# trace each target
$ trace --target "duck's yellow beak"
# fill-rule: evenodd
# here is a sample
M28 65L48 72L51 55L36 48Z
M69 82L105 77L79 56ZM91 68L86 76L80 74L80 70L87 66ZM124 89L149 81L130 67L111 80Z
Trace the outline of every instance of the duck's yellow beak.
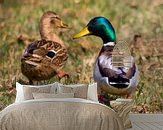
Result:
M91 33L88 29L88 27L86 27L72 38L74 38L74 39L78 38L91 34Z

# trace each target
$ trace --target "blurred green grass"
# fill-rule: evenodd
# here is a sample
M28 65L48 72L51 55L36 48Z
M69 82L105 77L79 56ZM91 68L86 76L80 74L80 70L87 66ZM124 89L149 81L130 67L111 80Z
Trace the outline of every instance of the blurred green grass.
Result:
M92 17L99 16L105 16L110 20L115 28L117 34L118 40L127 40L131 48L133 45L133 38L135 34L141 34L143 41L139 42L138 47L134 46L132 50L138 64L140 72L140 81L138 90L135 96L137 106L148 105L151 112L163 110L161 102L163 98L163 85L162 50L163 42L156 43L157 38L158 39L162 38L163 34L163 2L160 0L145 0L143 1L139 0L135 1L127 0L105 0L101 1L89 0L73 0L69 1L57 0L54 1L50 0L45 1L41 0L37 1L33 0L0 0L0 72L0 110L15 101L15 81L19 81L23 83L27 83L27 79L21 74L20 65L20 59L24 49L25 49L25 45L17 42L17 37L21 34L25 34L33 38L39 38L39 20L43 12L50 10L54 11L62 17L65 22L69 24L72 28L71 30L58 30L58 34L63 40L69 44L69 59L67 65L65 66L65 70L70 73L70 79L61 82L69 84L72 83L88 83L93 82L93 65L98 54L94 52L99 52L102 45L100 38L88 37L77 40L73 40L72 37L75 33L79 32L88 22ZM58 79L54 77L47 82L48 83L58 81ZM156 40L154 42L148 42L154 39Z

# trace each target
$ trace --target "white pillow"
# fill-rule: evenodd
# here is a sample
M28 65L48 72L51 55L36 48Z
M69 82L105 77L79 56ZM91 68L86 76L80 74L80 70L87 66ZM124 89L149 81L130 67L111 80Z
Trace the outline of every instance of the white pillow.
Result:
M94 84L91 84L88 86L87 99L90 100L97 102L98 102L97 88L97 83L92 83Z
M32 91L33 92L41 92L54 93L56 92L58 85L58 83L56 82L52 84L44 85L37 86L31 85L23 85L17 82L16 83L16 92L17 90L16 96L15 103L24 101L25 100L33 99ZM49 90L46 90L47 89Z
M57 88L59 83L56 82L52 84L37 86L27 85L23 85L17 82L16 83L16 89L17 93L16 96L15 103L17 102L21 102L25 100L26 100L24 95L24 91L23 87L32 87L39 88L49 86L53 85L52 86L50 92L53 93L55 93L56 89ZM97 89L97 83L92 83L94 84L90 84L88 87L87 95L87 99L90 100L97 102L98 102ZM81 86L79 85L75 85L72 87L77 86Z
M35 99L48 98L74 98L74 93L60 93L56 94L48 93L33 93L34 100Z
M19 84L21 83L16 82L16 92L17 90L16 96L15 103L19 102L24 101L24 96L23 89L23 85Z
M74 98L80 98L87 99L88 85L84 84L80 84L66 85L58 83L57 93L74 93Z

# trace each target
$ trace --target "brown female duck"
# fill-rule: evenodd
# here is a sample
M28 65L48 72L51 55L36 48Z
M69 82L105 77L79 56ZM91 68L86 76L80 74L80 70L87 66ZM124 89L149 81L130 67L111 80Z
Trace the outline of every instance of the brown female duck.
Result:
M47 80L56 75L60 78L61 78L68 75L62 70L62 69L66 63L68 56L67 50L63 43L60 43L58 37L57 38L55 33L54 35L53 29L56 28L68 28L68 26L62 22L61 18L55 13L51 11L46 11L41 18L40 23L40 30L41 40L37 40L28 45L21 59L21 70L24 75L29 79L29 83L33 85L33 81Z

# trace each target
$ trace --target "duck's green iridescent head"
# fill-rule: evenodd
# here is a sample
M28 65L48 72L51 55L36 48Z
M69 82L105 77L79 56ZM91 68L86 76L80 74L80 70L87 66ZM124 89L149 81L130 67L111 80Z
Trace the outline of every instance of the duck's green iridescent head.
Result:
M96 17L94 18L93 18L83 30L79 33L74 36L74 38L78 38L89 35L94 35L99 37L102 38L104 44L111 42L109 43L111 43L115 42L113 43L116 43L116 34L114 29L112 25L109 20L104 17Z

